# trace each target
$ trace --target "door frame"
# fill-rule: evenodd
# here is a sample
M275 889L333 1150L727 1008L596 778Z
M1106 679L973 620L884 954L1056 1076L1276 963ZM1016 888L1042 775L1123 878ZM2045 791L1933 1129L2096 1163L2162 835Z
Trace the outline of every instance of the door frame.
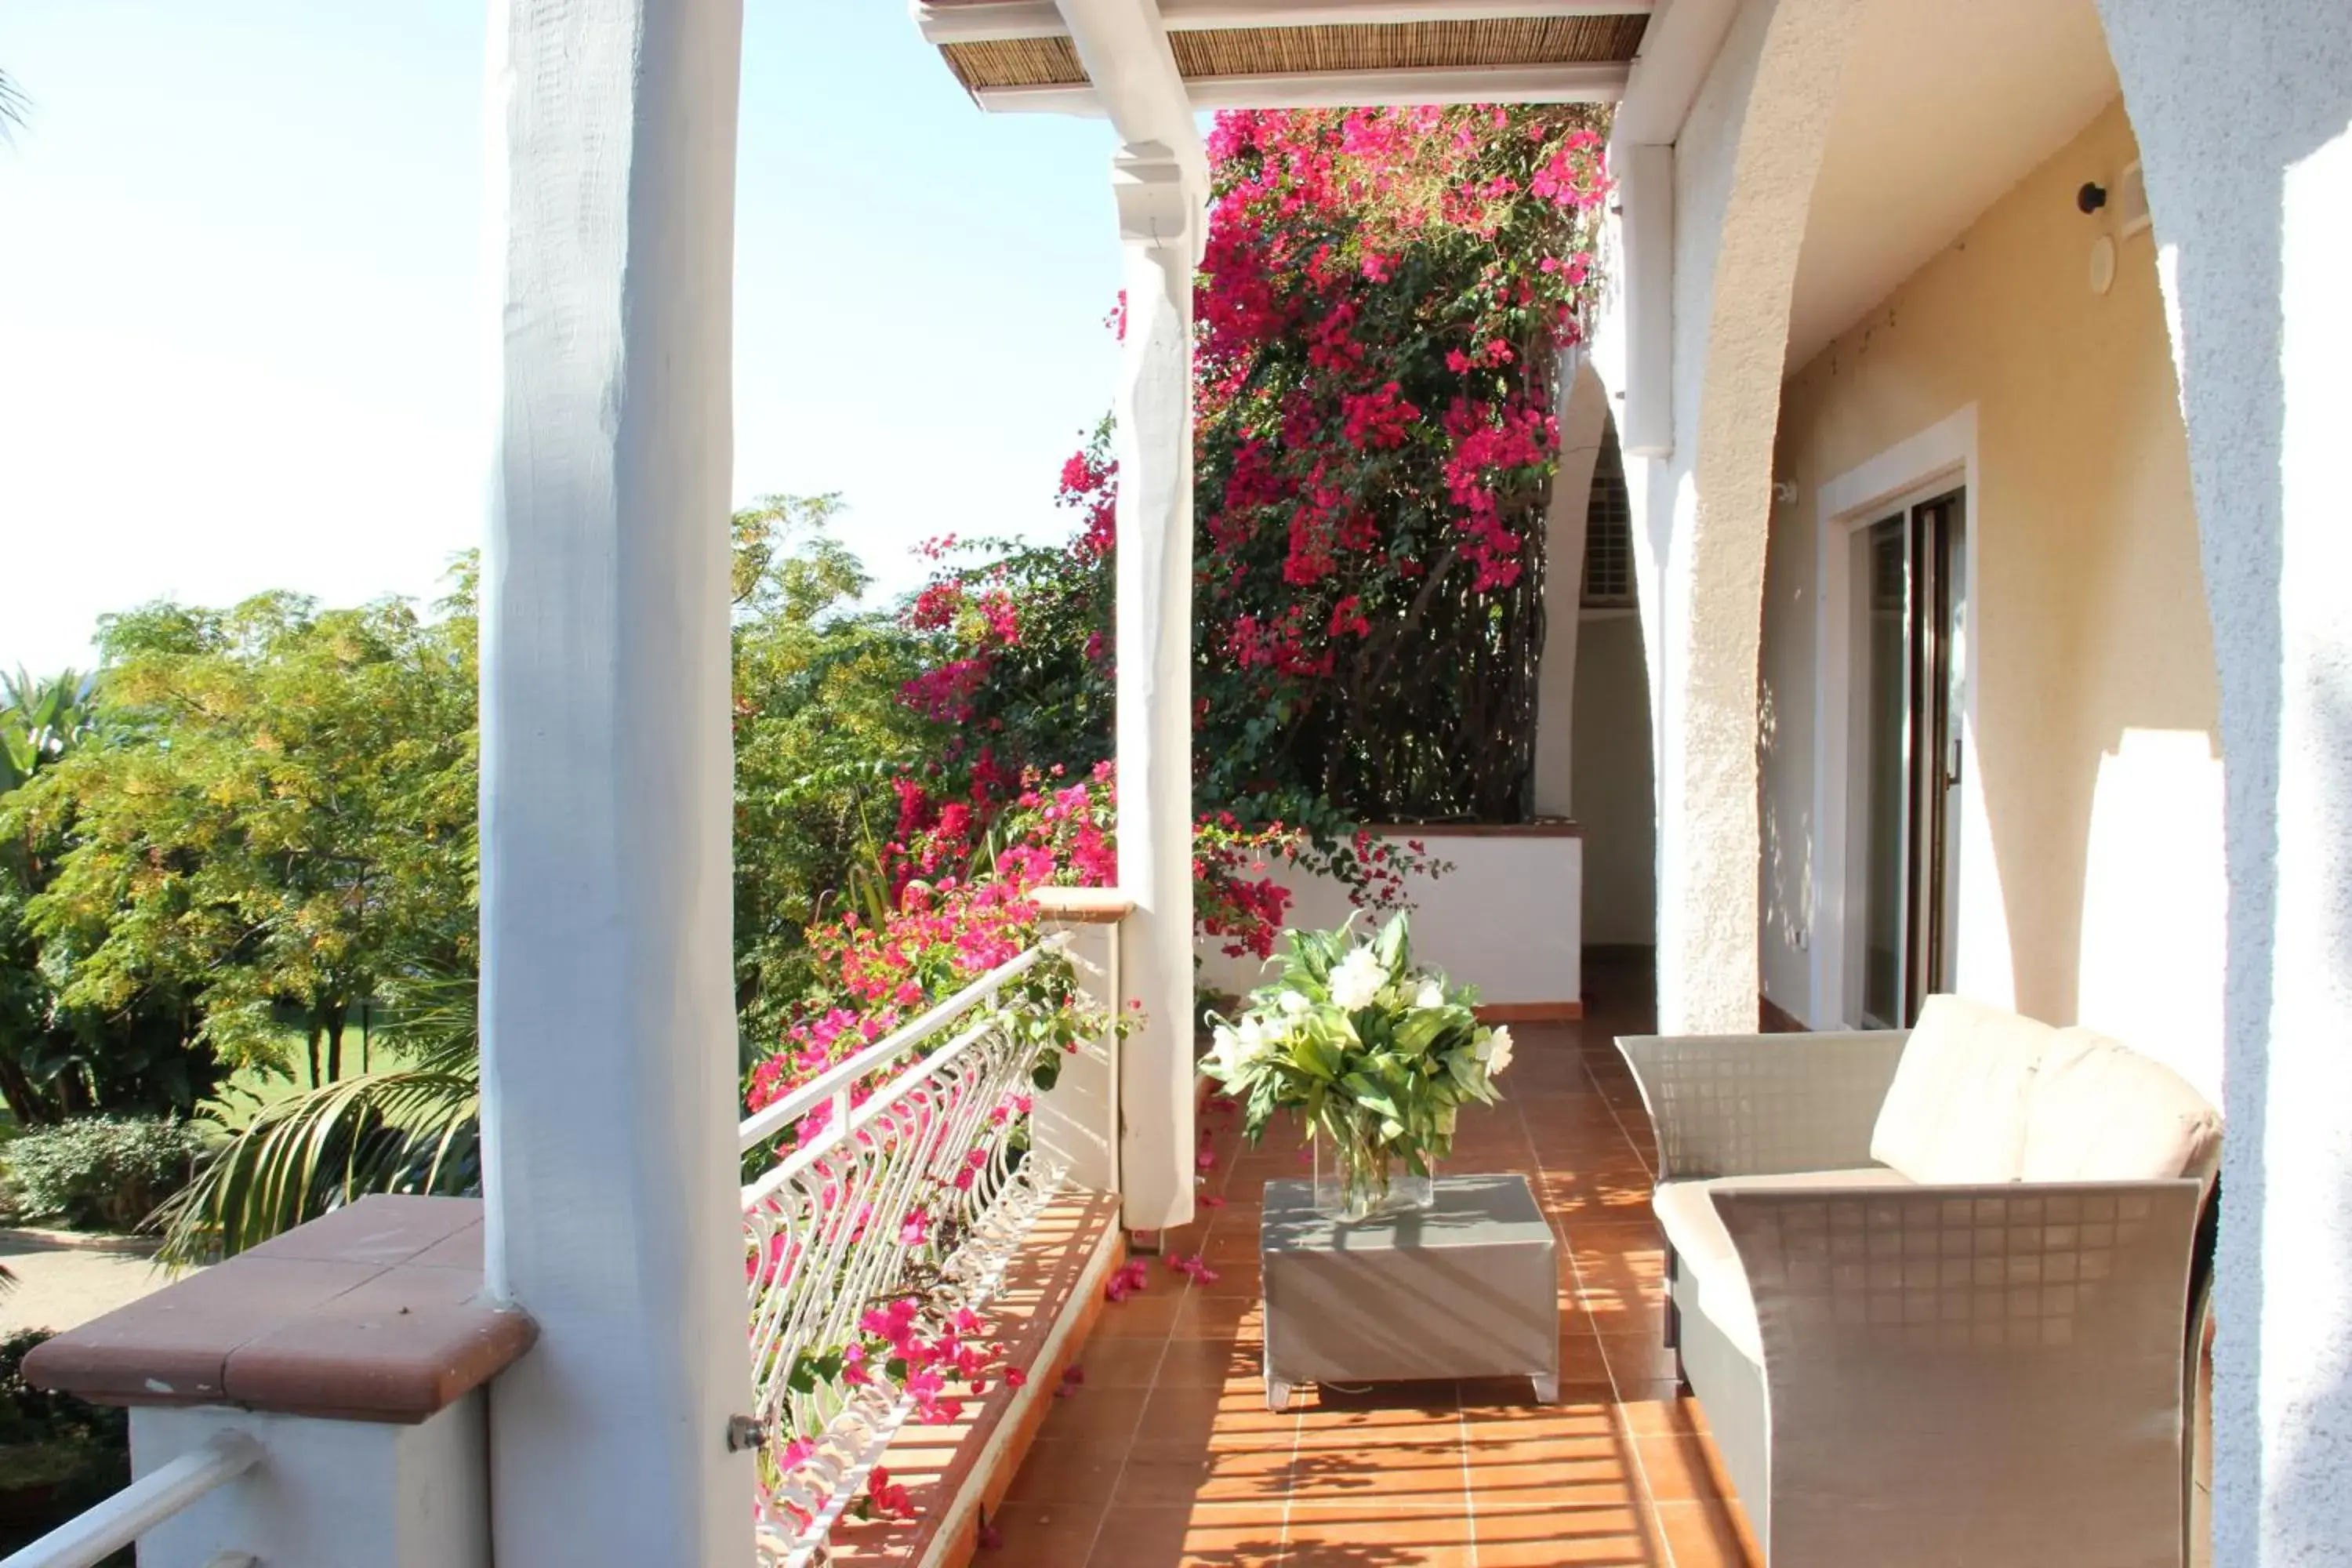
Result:
M1851 565L1854 531L1881 521L1895 509L1927 501L1954 488L1962 489L1962 572L1968 608L1963 646L1961 742L1961 810L1947 830L1955 836L1945 897L1948 910L1960 909L1972 802L1978 800L1976 741L1980 649L1977 405L1972 403L1820 486L1817 497L1813 732L1814 766L1808 942L1811 958L1807 1023L1813 1030L1855 1028L1848 1005L1853 926L1849 903L1852 642L1854 587ZM1956 952L1963 921L1954 919L1946 933Z

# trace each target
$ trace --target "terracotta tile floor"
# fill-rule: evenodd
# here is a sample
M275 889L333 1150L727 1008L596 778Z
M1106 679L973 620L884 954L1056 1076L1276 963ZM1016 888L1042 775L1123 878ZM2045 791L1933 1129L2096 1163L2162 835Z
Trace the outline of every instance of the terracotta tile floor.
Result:
M1525 1382L1397 1384L1354 1393L1304 1389L1286 1415L1267 1412L1260 1376L1257 1226L1264 1181L1303 1173L1297 1146L1246 1148L1229 1114L1207 1119L1201 1221L1167 1239L1169 1254L1200 1253L1220 1278L1199 1283L1158 1265L1143 1295L1106 1308L1080 1357L1084 1379L1055 1402L994 1523L999 1546L978 1560L1026 1568L1548 1568L1579 1564L1709 1568L1759 1563L1695 1403L1678 1398L1660 1341L1663 1255L1647 1207L1654 1142L1634 1087L1610 1040L1647 1025L1635 1009L1619 1006L1576 1025L1515 1027L1518 1049L1502 1107L1464 1117L1452 1170L1523 1172L1545 1205L1561 1244L1562 1401L1536 1407Z

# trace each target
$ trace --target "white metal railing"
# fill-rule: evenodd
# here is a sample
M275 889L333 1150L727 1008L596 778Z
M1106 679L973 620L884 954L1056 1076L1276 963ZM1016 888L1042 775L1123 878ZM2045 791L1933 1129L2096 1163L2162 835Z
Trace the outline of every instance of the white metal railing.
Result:
M2 1561L0 1568L92 1568L218 1488L254 1468L264 1457L260 1443L243 1432L226 1431L160 1467L84 1513ZM206 1568L249 1568L254 1560L245 1553L222 1552Z
M761 1561L792 1568L812 1563L916 1401L885 1366L867 1367L859 1382L822 1364L861 1338L860 1316L898 1299L919 1295L927 1322L985 1304L1000 1288L1005 1266L1065 1175L1026 1141L1035 1041L1013 1030L995 1001L1006 985L1049 958L1078 963L1057 932L740 1123L740 1147L746 1154L794 1128L800 1135L742 1191L753 1368Z

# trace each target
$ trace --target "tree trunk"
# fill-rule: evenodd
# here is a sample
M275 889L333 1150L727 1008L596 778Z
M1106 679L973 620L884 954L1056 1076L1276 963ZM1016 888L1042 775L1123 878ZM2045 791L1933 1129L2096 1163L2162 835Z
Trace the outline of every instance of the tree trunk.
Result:
M0 1101L4 1101L21 1128L51 1124L59 1120L58 1110L37 1088L13 1056L0 1055Z
M340 1081L342 1075L342 1042L349 1014L349 1004L339 1002L329 1006L325 1013L328 1047L328 1069L330 1081Z
M60 1072L55 1081L57 1093L64 1120L89 1115L97 1110L94 1089L83 1069L74 1067Z
M321 1029L314 1012L309 1029L307 1043L307 1060L310 1087L315 1089L320 1086L320 1044Z

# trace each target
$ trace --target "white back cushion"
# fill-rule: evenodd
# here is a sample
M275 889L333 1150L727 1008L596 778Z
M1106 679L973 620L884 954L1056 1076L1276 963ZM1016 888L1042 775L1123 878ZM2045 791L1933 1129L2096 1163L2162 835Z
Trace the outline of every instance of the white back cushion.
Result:
M2040 1066L2030 1092L2021 1173L2026 1182L2104 1181L2211 1176L2218 1167L2221 1125L2220 1113L2174 1070L2108 1037L2078 1026L2062 1030Z
M1907 1040L1872 1135L1871 1156L1921 1184L2011 1183L2022 1178L2030 1094L2039 1059L2056 1044L2057 1031L2047 1025L1946 994L1928 997Z

